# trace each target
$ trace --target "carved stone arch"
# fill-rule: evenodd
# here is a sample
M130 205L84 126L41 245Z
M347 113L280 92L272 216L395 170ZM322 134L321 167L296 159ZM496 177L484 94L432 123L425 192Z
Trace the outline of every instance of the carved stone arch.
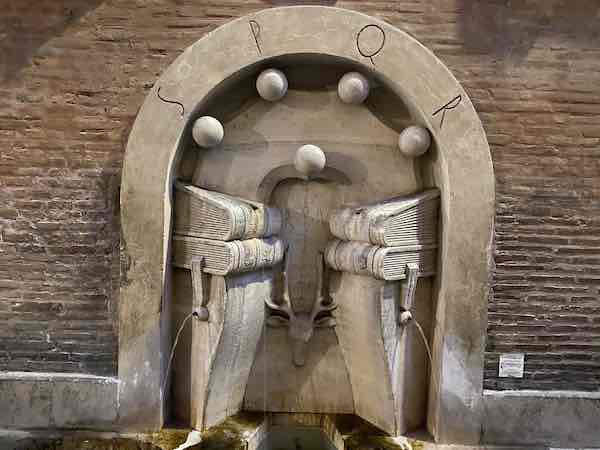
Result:
M415 118L432 133L436 149L429 157L431 172L425 175L441 190L441 236L435 306L434 354L427 416L429 429L439 442L478 442L480 430L484 347L494 208L494 179L489 149L481 123L467 94L445 66L427 49L407 34L386 23L360 13L331 7L297 6L265 10L231 22L215 30L185 50L157 81L141 108L129 138L124 163L121 194L122 242L128 265L123 277L120 299L119 378L120 421L123 427L133 429L158 429L163 423L162 383L169 351L167 313L169 304L171 211L173 175L184 147L189 140L191 125L204 104L230 81L269 60L292 55L339 58L352 62L380 79L403 100Z

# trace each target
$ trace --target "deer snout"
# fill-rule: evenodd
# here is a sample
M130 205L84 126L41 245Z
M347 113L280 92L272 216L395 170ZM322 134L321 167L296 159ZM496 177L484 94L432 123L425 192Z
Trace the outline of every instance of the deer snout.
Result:
M295 366L300 367L304 366L306 363L307 354L308 346L308 341L304 341L298 339L293 341L292 346L293 347L292 352L292 359Z
M300 367L305 365L308 351L308 346L314 331L312 321L309 316L299 315L290 323L289 336L291 340L293 361L296 366Z

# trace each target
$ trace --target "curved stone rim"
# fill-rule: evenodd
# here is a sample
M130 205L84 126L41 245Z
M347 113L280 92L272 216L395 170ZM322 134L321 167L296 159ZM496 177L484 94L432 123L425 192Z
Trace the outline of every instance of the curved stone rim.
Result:
M358 12L323 6L293 6L264 10L235 20L215 30L185 50L160 77L141 108L130 135L124 161L121 195L123 244L131 265L124 275L128 282L121 287L119 349L120 407L121 425L126 428L156 428L162 425L162 396L160 388L167 349L164 341L168 304L169 276L168 263L171 208L172 175L199 104L223 82L248 67L272 58L292 54L317 54L348 59L383 78L430 131L437 146L434 177L442 192L443 235L440 256L442 270L439 276L434 351L439 356L433 368L428 419L430 429L438 441L473 442L478 439L482 388L486 309L494 208L494 179L489 149L481 123L468 96L446 67L426 48L407 34L386 23ZM368 56L357 47L358 33L369 24L384 32L385 42L379 53ZM458 98L461 102L451 109L451 101Z

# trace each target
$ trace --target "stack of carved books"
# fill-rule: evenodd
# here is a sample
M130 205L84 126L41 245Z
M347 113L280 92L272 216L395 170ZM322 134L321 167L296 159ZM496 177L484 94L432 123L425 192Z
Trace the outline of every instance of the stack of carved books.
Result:
M330 218L330 229L332 234L338 238L328 244L325 255L328 265L336 270L372 276L379 279L390 280L400 280L406 277L405 271L407 263L416 263L419 267L419 276L429 276L435 273L437 241L437 228L440 192L436 188L413 195L393 198L384 202L357 208L345 208L335 211Z
M276 208L271 208L259 203L246 200L220 193L206 190L193 185L175 182L175 202L173 248L173 264L178 267L191 268L192 259L203 260L205 272L217 275L224 275L235 272L253 271L278 264L283 258L284 246L282 241L275 236L281 229L281 212Z

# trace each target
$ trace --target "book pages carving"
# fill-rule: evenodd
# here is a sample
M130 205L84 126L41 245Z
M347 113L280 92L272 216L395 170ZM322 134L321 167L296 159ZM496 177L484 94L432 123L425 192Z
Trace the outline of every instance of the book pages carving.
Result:
M176 182L175 231L172 244L174 266L191 270L194 312L199 321L193 325L191 344L191 391L190 420L195 428L201 430L217 424L241 410L246 385L263 327L265 311L264 304L270 301L273 287L273 276L270 268L282 261L284 250L283 242L272 234L277 233L281 225L281 214L276 208L269 208L258 202L247 201L224 194L208 191L190 184Z
M333 240L328 245L325 252L327 263L336 270L371 276L380 279L392 281L406 278L406 265L412 263L418 265L420 276L432 276L435 272L436 244L387 247L372 245L366 242Z
M269 208L260 203L244 200L234 197L202 189L191 184L176 181L175 202L174 233L183 235L222 241L239 240L272 236L277 234L281 227L281 213L275 208Z
M173 262L175 266L189 269L193 260L196 259L205 261L204 271L216 275L226 275L231 273L251 271L274 266L283 259L283 242L277 238L253 239L226 242L180 235L174 235L173 240Z
M175 218L175 233L173 239L173 264L178 267L190 269L194 260L203 260L203 271L216 275L226 275L230 273L250 271L274 266L283 259L283 242L275 237L261 239L257 237L270 236L278 232L281 226L281 213L275 208L269 208L257 202L246 201L230 196L205 190L189 184L177 182Z
M358 208L343 208L334 212L330 219L331 234L342 240L367 242L377 245L389 247L399 246L432 245L437 244L437 227L440 191L436 189L431 189L420 193L394 198L389 200Z
M409 375L417 374L409 368L422 363L414 360L414 337L401 327L414 319L412 312L419 277L430 277L436 273L439 196L437 188L420 193L399 197L362 207L339 209L330 215L331 234L347 240L335 239L328 244L325 255L328 266L341 272L334 298L341 306L337 331L349 370L357 413L391 433L400 434L415 426L415 414L424 410L424 401L413 394L415 390ZM397 281L406 279L402 288ZM412 356L408 365L408 353ZM427 349L430 344L423 342Z

